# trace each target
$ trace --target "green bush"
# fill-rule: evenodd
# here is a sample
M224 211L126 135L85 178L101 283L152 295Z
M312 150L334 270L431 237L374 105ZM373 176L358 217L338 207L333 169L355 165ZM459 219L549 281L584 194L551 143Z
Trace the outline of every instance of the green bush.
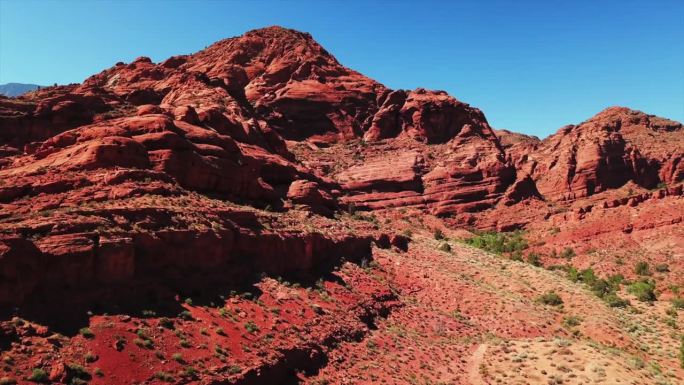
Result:
M539 255L535 253L530 253L529 255L528 253L527 259L528 263L538 267L542 266L542 263Z
M538 302L546 305L557 306L564 304L562 299L559 295L552 291L550 291L538 297L537 300Z
M94 333L88 328L86 327L79 329L79 334L81 334L84 338L91 339L95 337Z
M252 321L249 321L244 325L246 330L250 333L255 333L259 331L259 327Z
M29 378L29 381L39 383L46 383L50 380L48 374L45 370L38 368L34 369L33 368L32 374Z
M630 293L636 296L638 300L645 302L653 301L657 299L656 295L654 291L655 287L655 283L650 280L640 280L629 285L627 289Z
M637 275L644 276L650 275L649 267L648 263L644 261L639 261L635 266L634 270Z
M467 244L480 249L497 254L520 252L528 247L527 241L523 237L522 232L517 231L515 232L505 233L489 232L479 233L472 237L463 241Z

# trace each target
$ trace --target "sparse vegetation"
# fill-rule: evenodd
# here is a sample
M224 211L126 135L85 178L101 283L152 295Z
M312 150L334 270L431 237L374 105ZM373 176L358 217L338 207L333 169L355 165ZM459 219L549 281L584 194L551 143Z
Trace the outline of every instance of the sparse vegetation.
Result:
M605 301L610 307L624 307L630 304L629 302L619 297L617 293L624 278L621 274L616 274L604 279L597 277L593 269L589 268L579 271L573 267L569 267L567 270L567 278L574 282L582 282L598 297Z
M540 267L541 265L542 267L542 263L539 255L535 253L529 253L527 257L527 262L534 266Z
M573 248L569 247L566 247L561 253L559 256L561 258L568 259L568 260L576 256L576 254Z
M174 381L174 377L169 373L163 371L159 371L155 373L153 377L161 381L168 382L172 382Z
M46 383L50 380L48 374L45 370L38 368L34 369L33 368L32 374L29 378L29 381L39 383Z
M159 325L167 329L173 330L174 329L174 325L173 320L170 319L165 317L163 317L159 319Z
M92 378L90 374L83 366L76 364L67 364L67 371L71 379L70 384L74 385L79 384L84 384Z
M684 309L684 298L678 296L674 298L671 301L673 308L678 310L683 309Z
M480 249L497 254L514 253L520 253L528 247L527 241L523 238L523 233L518 231L514 232L506 233L488 232L478 233L474 236L464 241L467 244Z
M252 321L247 321L244 326L246 330L250 333L255 333L259 331L259 327Z
M550 291L538 297L537 300L540 303L547 305L555 306L559 306L563 304L563 301L561 297L553 291Z
M89 328L85 327L79 330L79 334L85 338L90 339L94 338L95 336L95 334Z
M683 334L680 338L680 346L679 353L680 367L683 368L684 368L684 336Z
M451 252L451 247L448 242L444 242L440 244L438 249L441 251L447 252Z
M98 357L94 354L90 352L88 352L85 356L84 358L87 363L91 363L97 361Z
M635 266L634 271L637 275L644 276L650 275L650 272L648 263L644 261L639 261Z
M443 233L440 229L436 229L434 232L434 238L437 240L444 240L445 238L444 234Z
M242 370L242 368L240 366L236 365L231 365L228 370L229 374L237 374L241 372Z
M628 292L636 296L638 300L645 302L649 302L654 301L657 299L656 295L654 291L655 287L655 281L643 279L632 283L627 287Z
M578 316L566 316L565 318L564 316L562 323L564 327L569 328L575 327L580 325L582 321L582 318Z

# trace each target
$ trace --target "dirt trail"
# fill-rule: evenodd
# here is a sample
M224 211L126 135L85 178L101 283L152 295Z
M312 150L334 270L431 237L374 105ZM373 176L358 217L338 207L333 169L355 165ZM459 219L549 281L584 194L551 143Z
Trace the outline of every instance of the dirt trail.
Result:
M481 373L480 368L483 359L489 344L484 343L480 344L471 357L468 366L468 380L471 385L485 385L487 384L484 380Z

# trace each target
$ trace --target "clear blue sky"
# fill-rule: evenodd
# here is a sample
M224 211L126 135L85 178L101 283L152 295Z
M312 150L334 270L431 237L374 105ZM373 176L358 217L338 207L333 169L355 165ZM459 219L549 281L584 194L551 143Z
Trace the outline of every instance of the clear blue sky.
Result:
M235 2L211 1L52 1L0 0L0 83L17 82L44 84L79 82L119 61L129 61L143 54L158 62L172 55L192 53L220 39L238 35L252 29L274 24L309 32L343 63L393 88L423 87L446 90L457 98L482 109L493 126L546 137L564 124L580 122L609 105L623 105L684 122L684 1L680 0L472 1L375 1L314 1Z

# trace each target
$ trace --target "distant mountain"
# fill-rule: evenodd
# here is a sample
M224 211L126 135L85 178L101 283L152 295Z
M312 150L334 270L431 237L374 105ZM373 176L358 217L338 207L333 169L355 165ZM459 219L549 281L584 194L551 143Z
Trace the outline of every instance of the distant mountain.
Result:
M0 84L0 94L6 96L13 97L18 96L30 91L40 88L41 86L34 84L10 83L5 84Z

